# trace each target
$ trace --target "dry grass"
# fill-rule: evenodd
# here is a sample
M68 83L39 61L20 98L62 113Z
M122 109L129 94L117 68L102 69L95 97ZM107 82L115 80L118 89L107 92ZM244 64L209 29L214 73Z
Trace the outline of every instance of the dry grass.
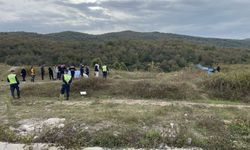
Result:
M85 105L75 104L70 105L59 102L52 98L44 99L27 99L18 104L11 107L9 118L9 125L14 126L18 120L34 118L43 119L54 117L66 118L66 126L61 129L54 129L38 134L36 139L30 138L25 138L21 139L2 126L0 138L5 141L17 141L36 142L52 142L66 147L93 146L111 147L116 148L122 147L151 148L158 148L163 143L173 146L179 147L192 146L197 146L209 149L214 149L218 148L223 149L246 149L250 147L248 142L249 128L249 110L246 108L241 109L194 107L182 106L178 105L168 106L132 105L107 103L103 104L93 99L87 99ZM186 143L188 138L191 138L193 142L190 146ZM243 144L241 146L233 142L234 140L239 141ZM225 124L224 119L230 120L230 123ZM169 123L174 123L175 127L172 129ZM169 132L169 130L173 131L174 137Z
M72 86L72 95L70 101L66 102L57 101L60 90L61 82L42 83L40 84L22 84L22 99L9 104L9 107L5 107L7 101L9 101L7 90L1 92L0 99L0 119L2 123L0 125L0 140L14 142L46 142L53 143L70 148L78 148L81 146L98 146L118 148L122 147L149 148L158 148L163 143L171 146L182 147L197 146L206 149L234 149L239 150L246 149L250 149L250 123L249 108L226 107L206 107L202 105L180 105L176 104L166 106L154 105L145 105L135 104L133 105L112 103L112 99L123 98L155 100L156 99L170 100L170 99L191 101L194 99L200 99L201 94L212 94L209 96L219 97L228 100L225 94L237 95L240 99L245 98L241 91L248 92L249 88L248 76L248 72L238 72L235 76L235 72L224 74L215 74L209 77L201 74L197 70L188 68L179 72L167 73L152 73L112 72L108 80L94 78L78 80L74 80ZM19 137L8 129L9 126L17 126L17 121L34 118L41 119L53 118L51 117L66 118L66 126L61 129L51 129L37 135L38 136L34 141L33 137ZM78 92L86 90L88 94L88 97L80 97ZM215 91L222 88L223 95L216 95ZM102 98L111 99L108 103L102 103ZM202 91L198 82L203 84L206 90ZM190 145L186 142L189 138L193 139ZM175 132L174 136L167 131ZM175 123L173 129L170 123ZM236 92L232 87L236 88Z
M223 73L219 73L207 78L207 79L202 82L203 87L204 85L205 90L207 90L209 94L215 97L217 97L229 100L237 100L246 102L250 102L250 72L249 70L245 70L237 71L234 70L229 72Z

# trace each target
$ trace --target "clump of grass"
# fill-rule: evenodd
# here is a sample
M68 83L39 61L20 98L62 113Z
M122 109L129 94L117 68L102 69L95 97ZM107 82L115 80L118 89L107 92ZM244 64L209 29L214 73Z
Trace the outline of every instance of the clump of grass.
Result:
M232 124L231 123L229 127L230 131L234 134L232 135L239 136L249 136L250 134L250 121L245 119L235 119Z
M24 86L21 90L23 96L29 96L48 97L57 97L59 96L62 83L52 81L51 83L47 83L37 84L32 85ZM88 90L88 94L90 94L90 95L95 91L99 91L105 89L108 83L108 81L100 78L91 78L89 79L73 80L73 82L71 86L71 93L76 94L77 94L81 91Z
M231 100L240 100L246 102L250 102L250 71L233 71L231 72L225 73L221 73L215 74L210 77L208 77L202 82L202 86L203 84L205 90L210 94L215 97Z
M37 84L26 86L25 85L22 89L21 87L21 92L22 96L28 96L45 97L58 97L60 92L61 84L59 83L48 83L44 84Z
M88 91L88 96L93 97L101 97L105 96L114 97L142 98L147 98L152 99L150 98L167 99L193 99L198 97L198 93L191 85L184 82L165 82L165 83L153 80L141 80L137 81L125 80L114 80L110 79L106 80L101 78L92 78L88 79L74 80L71 86L71 93L74 95L78 94L81 91ZM59 95L61 86L62 83L52 83L54 82L46 84L38 84L26 86L22 88L22 95L27 96L55 97Z
M198 93L190 85L183 82L172 82L160 83L156 82L153 80L139 80L141 81L136 81L129 83L127 82L129 81L123 81L119 84L117 86L119 87L117 87L112 90L114 95L124 95L128 97L135 98L146 98L171 99L187 99L187 98L191 99L196 98L198 97Z
M8 142L12 143L19 142L26 143L28 144L32 142L33 137L32 135L24 136L17 135L14 131L10 130L6 125L0 125L0 141L4 142Z
M72 89L72 90L87 89L96 90L100 90L104 89L107 85L108 83L112 82L111 80L107 80L102 78L89 78L89 79L73 80Z

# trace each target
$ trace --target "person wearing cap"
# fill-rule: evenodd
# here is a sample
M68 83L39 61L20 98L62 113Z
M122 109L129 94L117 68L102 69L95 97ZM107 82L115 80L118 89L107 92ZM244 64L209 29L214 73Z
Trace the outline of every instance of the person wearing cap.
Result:
M11 72L7 77L7 82L9 82L10 86L10 88L11 94L14 99L16 98L14 93L16 89L17 93L17 97L19 100L20 96L19 83L19 81L15 73L15 70L11 70Z
M63 82L61 90L61 94L60 97L64 96L65 90L66 92L66 100L69 100L70 86L70 85L72 82L72 77L69 73L68 75L68 72L65 68L65 72L62 76L62 80Z

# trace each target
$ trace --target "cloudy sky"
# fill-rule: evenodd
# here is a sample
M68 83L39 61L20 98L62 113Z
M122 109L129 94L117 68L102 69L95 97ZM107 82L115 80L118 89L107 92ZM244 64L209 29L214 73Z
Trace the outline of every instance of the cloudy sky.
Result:
M207 37L230 38L235 38L239 39L250 38L250 0L0 0L0 32L13 31L23 31L43 33L48 33L66 31L75 31L93 34L99 34L126 30L130 30L144 32L159 31L159 32L183 34L190 35Z

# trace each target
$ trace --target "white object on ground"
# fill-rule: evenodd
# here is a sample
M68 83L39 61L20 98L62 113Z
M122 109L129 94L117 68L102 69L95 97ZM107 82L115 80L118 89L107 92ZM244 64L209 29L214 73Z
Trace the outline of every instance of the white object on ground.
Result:
M82 91L81 90L80 95L84 96L82 95L87 95L87 92L86 91Z

